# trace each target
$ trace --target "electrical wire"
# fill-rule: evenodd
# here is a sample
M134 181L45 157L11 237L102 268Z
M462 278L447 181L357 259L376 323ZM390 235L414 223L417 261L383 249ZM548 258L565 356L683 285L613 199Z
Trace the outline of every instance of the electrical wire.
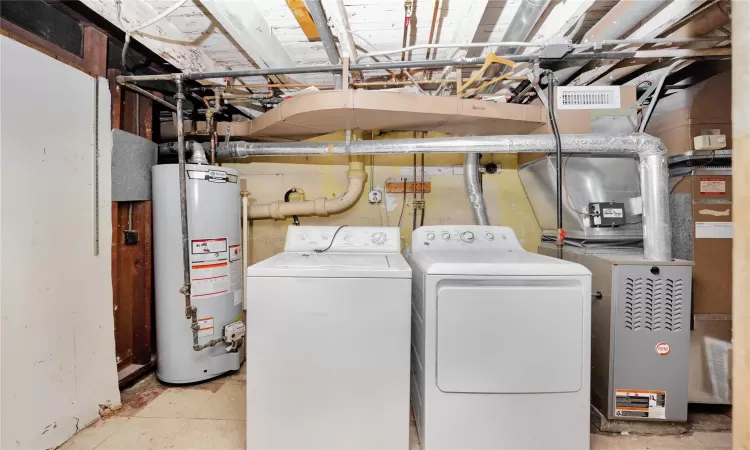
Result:
M693 167L693 170L704 167L711 163L714 159L715 155L715 150L712 150L711 154L711 158L706 162L700 165L696 166ZM687 176L682 176L672 187L670 190L670 195L672 194L677 187L686 177Z
M121 54L121 63L123 71L127 74L129 74L126 63L126 55L131 39L131 34L154 24L163 19L185 4L188 0L179 0L164 11L150 20L129 30L125 30L125 38L123 48ZM121 4L122 0L117 2L117 12L118 20L122 26L122 23L120 18L121 10Z
M345 227L347 227L347 225L343 225L339 227L338 227L333 236L330 243L329 244L325 249L318 249L312 250L316 253L323 253L329 250L332 246L339 231Z
M289 201L290 203L290 195L299 191L297 189L293 187L286 192L284 196L284 201L288 203ZM292 215L293 220L293 224L294 226L298 226L301 224L297 215Z
M557 236L557 255L558 259L562 259L565 233L563 227L562 198L562 146L560 132L557 124L554 104L555 96L555 80L553 71L548 69L546 72L548 80L548 113L555 141L557 174L556 179L556 202Z

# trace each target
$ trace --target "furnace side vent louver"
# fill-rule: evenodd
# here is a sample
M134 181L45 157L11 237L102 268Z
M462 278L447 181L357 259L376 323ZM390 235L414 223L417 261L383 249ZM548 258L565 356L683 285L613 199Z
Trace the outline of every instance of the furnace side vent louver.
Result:
M631 331L680 331L682 327L683 279L637 278L627 278L625 288L625 328Z
M556 89L557 95L557 108L561 110L564 109L616 109L620 108L620 86L562 86Z

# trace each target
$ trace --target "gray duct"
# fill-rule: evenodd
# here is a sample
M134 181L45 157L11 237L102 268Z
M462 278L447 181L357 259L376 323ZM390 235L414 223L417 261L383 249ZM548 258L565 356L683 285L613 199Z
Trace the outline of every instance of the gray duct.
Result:
M479 153L468 153L465 155L464 172L464 181L467 192L467 196L474 216L475 223L478 225L489 225L489 222L483 197L482 188L480 180L479 161Z
M426 139L377 140L323 143L300 142L290 143L261 143L237 141L219 145L217 156L224 161L255 156L304 156L337 154L344 155L368 155L430 153L511 153L555 152L555 141L552 135L509 135ZM593 155L620 154L634 154L638 157L640 182L643 207L643 220L644 258L654 260L671 261L671 227L669 211L668 171L665 145L660 140L647 134L637 133L626 135L561 135L563 154L589 154ZM160 152L171 153L168 145L161 145Z
M523 0L519 6L502 40L508 42L524 42L551 0ZM491 79L503 74L507 70L507 66L503 66L502 73L500 66L494 65L488 68L484 75L486 78ZM499 46L495 51L496 55L507 54L517 54L520 49L519 47L511 47ZM480 94L491 94L496 86L494 84L481 89Z

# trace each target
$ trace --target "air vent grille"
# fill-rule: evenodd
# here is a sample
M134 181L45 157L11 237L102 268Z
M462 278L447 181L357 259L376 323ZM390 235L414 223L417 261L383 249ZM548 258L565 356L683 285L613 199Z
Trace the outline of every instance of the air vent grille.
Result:
M625 283L625 319L624 324L626 329L630 331L682 331L683 285L683 279L642 278L626 278Z
M616 109L620 108L620 88L617 86L582 86L578 87L574 86L562 86L557 89L557 109Z

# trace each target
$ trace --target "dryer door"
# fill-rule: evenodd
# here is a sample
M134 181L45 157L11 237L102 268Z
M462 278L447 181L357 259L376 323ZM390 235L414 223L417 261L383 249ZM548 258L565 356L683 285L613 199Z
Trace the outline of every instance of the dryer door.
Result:
M584 344L584 289L578 280L559 277L530 277L526 280L498 278L479 281L443 280L437 287L437 386L441 391L471 393L544 393L577 391L582 387Z

